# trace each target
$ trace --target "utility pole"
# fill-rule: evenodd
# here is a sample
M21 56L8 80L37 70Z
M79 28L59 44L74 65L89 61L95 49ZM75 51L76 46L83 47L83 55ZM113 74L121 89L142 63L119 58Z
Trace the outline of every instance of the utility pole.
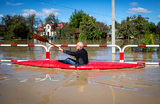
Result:
M115 45L115 0L112 0L112 45ZM115 47L112 47L112 53L115 53Z

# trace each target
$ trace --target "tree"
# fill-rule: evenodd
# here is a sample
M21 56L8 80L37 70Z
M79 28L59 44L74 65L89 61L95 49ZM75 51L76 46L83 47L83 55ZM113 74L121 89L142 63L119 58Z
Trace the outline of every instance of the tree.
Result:
M145 36L141 41L143 45L154 45L156 37L154 36L156 35L150 34L145 34ZM154 50L154 47L142 47L142 51L149 52Z
M157 27L160 28L160 22L158 22Z
M26 39L29 32L29 28L27 27L25 22L21 21L22 22L19 22L16 24L13 32L14 32L14 35L16 38L21 37L22 39Z
M57 23L58 22L58 18L57 20L54 14L55 13L50 13L52 14L49 14L49 16L45 18L45 22L48 23Z
M147 18L148 19L150 18L146 17L142 17L141 15L135 16L137 15L134 15L130 17L130 21L134 23L139 23L139 24L144 22L148 22Z
M70 18L69 27L69 29L68 29L70 33L74 33L76 29L80 29L80 36L77 38L82 39L100 39L102 35L102 31L101 33L100 30L102 28L98 27L100 28L96 27L101 24L97 22L96 24L96 19L95 19L82 11L83 10L77 11L75 10L72 14Z
M79 39L83 39L82 40L86 39L90 40L97 39L101 39L102 31L101 33L99 29L98 31L98 27L97 27L95 22L93 18L92 20L92 18L88 16L88 21L85 20L81 22L80 27L80 34Z
M4 22L6 26L5 32L4 34L4 38L7 39L12 39L21 37L22 38L26 38L28 33L29 33L28 28L26 24L26 22L25 18L21 15L15 15L13 16L7 15L3 17L2 20Z
M106 38L106 34L108 33L110 29L109 28L107 25L101 22L96 22L96 23L98 30L102 32L102 37Z
M128 40L130 36L136 36L138 34L135 28L136 27L133 27L131 22L130 21L126 21L126 22L122 24L118 31L118 34L115 35L119 36L123 36L126 40L128 37Z
M80 25L80 21L81 23L83 21L85 17L84 16L85 13L81 10L77 12L76 9L75 10L72 14L69 19L70 20L69 25L69 27L76 27L74 28L79 29Z
M153 34L157 33L156 32L156 25L152 22L144 22L143 27L144 25L144 33L148 35L152 33Z
M7 27L11 25L12 23L12 19L11 21L12 17L11 15L7 15L3 17L2 18L2 24L5 24Z
M82 11L83 10L77 11L75 8L75 10L72 14L69 19L70 20L69 25L69 32L72 33L74 33L72 35L75 33L76 29L79 29L80 27L81 22L85 20L87 21L88 19L88 15Z
M45 22L48 23L53 23L55 24L51 27L55 30L56 30L58 21L58 19L56 19L54 14L52 13L47 17L45 18Z
M120 28L120 24L116 21L115 22L115 28L118 29Z
M127 38L131 37L129 36L135 36L133 37L138 38L141 39L139 38L144 37L144 25L147 21L148 23L148 17L145 17L145 18L140 15L136 16L137 15L134 15L130 17L125 18L127 19L122 21L121 20L121 25L118 31L118 35L117 33L118 36L123 36Z
M33 15L29 15L26 20L27 21L27 25L29 29L29 32L27 38L32 38L32 35L34 32L35 27L38 22L36 19L37 19L35 14L31 14Z
M158 22L156 30L156 32L158 35L159 37L159 41L160 39L160 22Z
M14 31L13 29L14 34L14 38L18 38L19 37L23 38L27 38L27 35L29 31L27 26L26 23L27 22L23 16L21 15L14 15L12 18L12 25L15 25L13 27Z

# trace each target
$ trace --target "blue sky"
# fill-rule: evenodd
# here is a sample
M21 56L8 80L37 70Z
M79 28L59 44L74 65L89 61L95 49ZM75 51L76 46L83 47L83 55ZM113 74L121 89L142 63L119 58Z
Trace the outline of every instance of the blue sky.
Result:
M0 17L1 17L8 14L12 15L16 14L25 16L26 17L30 14L31 14L35 13L37 16L43 20L51 13L54 13L58 19L62 22L69 22L69 19L75 9L79 10L83 10L86 13L94 17L98 21L106 23L107 25L111 25L112 16L111 7L111 1L113 0L0 0ZM158 22L160 22L160 0L115 0L115 20L121 23L121 21L126 19L127 16L140 15L142 15L142 17L149 17L149 22L153 22L157 25Z

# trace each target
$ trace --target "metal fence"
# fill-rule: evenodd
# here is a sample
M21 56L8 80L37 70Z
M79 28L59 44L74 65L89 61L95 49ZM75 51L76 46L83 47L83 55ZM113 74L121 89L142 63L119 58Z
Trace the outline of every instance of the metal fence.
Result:
M120 58L120 62L124 62L124 50L128 47L160 47L160 45L127 45L122 48L122 49L117 45L92 45L86 44L88 45L84 45L84 47L117 47L119 50ZM50 49L55 46L52 46L52 45L47 48L45 45L37 44L0 44L0 48L2 46L8 46L15 47L19 46L26 47L34 47L34 46L38 47L36 46L40 47L44 47L46 51L46 60L50 60ZM130 63L145 64L156 65L160 65L160 62L128 62L126 63ZM56 46L63 47L76 47L76 44L56 44ZM0 60L1 61L11 61L9 62L18 61L28 61L26 60Z

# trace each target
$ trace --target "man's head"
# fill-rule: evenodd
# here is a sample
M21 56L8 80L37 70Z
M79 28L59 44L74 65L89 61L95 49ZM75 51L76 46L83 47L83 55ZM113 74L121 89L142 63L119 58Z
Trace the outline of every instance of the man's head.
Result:
M83 43L82 42L78 42L76 46L77 50L81 50L83 47Z

